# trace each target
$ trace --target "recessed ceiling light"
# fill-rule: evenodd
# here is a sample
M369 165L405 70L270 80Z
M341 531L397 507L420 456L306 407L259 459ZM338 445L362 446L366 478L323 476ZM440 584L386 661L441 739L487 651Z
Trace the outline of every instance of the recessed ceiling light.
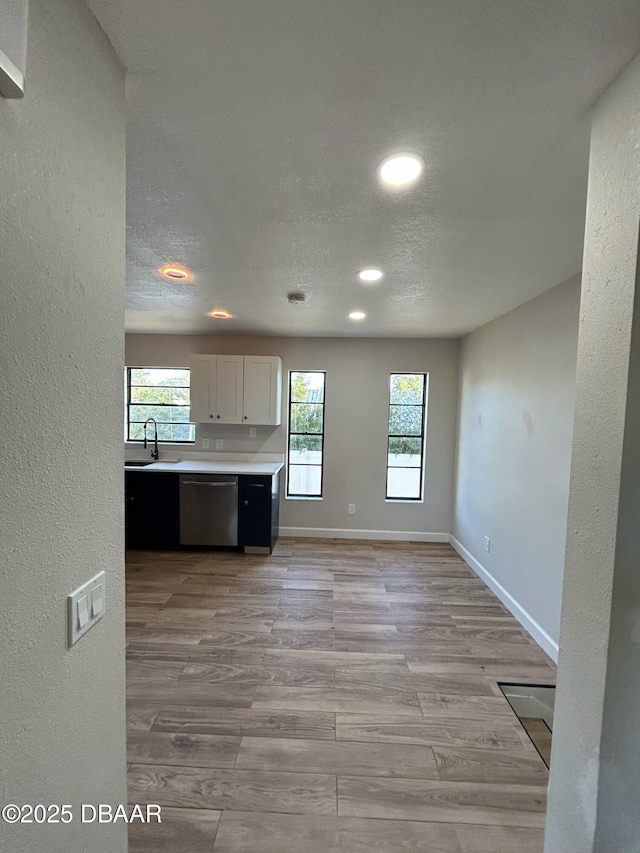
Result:
M398 153L390 156L382 160L378 167L378 172L380 180L386 184L395 187L400 187L411 183L417 179L422 172L424 167L424 161L418 155L410 153Z
M166 279L177 281L190 281L192 278L192 274L186 269L181 267L169 265L161 268L159 271Z
M363 320L366 316L367 315L363 312L355 311L356 312L352 312L348 315L349 319L359 321L359 320Z
M373 268L369 269L364 269L359 271L357 275L361 281L370 283L380 281L383 277L383 271L376 269Z
M232 317L230 313L222 309L216 309L208 312L208 316L218 319L228 319Z

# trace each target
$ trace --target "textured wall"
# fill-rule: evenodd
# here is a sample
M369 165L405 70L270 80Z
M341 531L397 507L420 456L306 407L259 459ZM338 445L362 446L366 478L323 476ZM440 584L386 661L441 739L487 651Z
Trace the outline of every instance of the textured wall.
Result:
M324 491L324 501L283 500L281 508L282 527L396 531L448 534L450 527L457 391L458 342L454 340L278 338L272 337L126 335L126 361L129 366L188 366L190 353L280 354L284 362L283 425L277 428L258 428L258 440L249 440L247 427L206 425L198 427L197 446L202 437L225 439L225 451L286 452L287 371L292 370L327 370ZM429 397L425 492L425 503L385 503L386 452L389 372L429 372ZM347 503L356 503L356 516L347 516Z
M575 418L558 687L546 843L547 853L569 850L573 853L637 853L640 835L638 800L640 773L640 585L638 581L640 428L637 395L640 382L640 367L637 349L632 354L632 332L637 337L640 318L634 313L640 209L640 59L635 60L597 103L593 122L577 373Z
M28 0L0 0L0 20L2 20L2 27L0 31L0 70L3 66L3 54L24 78L26 71L27 36Z
M554 642L558 642L566 533L579 307L579 280L574 278L463 338L461 349L459 429L453 535L506 590ZM484 535L491 537L490 553L484 551Z
M124 737L123 540L121 445L125 178L124 77L120 65L95 20L81 0L32 0L30 10L28 93L23 101L0 101L0 284L3 305L0 314L0 452L3 468L0 495L0 802L24 803L126 802ZM0 826L0 849L14 853L117 853L127 848L124 828L82 826L77 820L66 826ZM66 595L101 569L106 571L107 614L72 650L67 649Z

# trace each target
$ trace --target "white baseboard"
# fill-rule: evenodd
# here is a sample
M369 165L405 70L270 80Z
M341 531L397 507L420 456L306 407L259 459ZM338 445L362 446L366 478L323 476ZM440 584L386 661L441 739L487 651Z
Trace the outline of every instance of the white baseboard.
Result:
M480 578L495 594L525 629L553 660L557 663L559 651L558 645L553 639L492 575L473 556L454 536L450 534L449 541L452 546Z
M430 533L410 531L369 530L359 529L304 528L300 527L280 527L280 535L285 537L316 538L326 538L368 540L414 541L427 542L439 542L444 543L449 542L449 533Z

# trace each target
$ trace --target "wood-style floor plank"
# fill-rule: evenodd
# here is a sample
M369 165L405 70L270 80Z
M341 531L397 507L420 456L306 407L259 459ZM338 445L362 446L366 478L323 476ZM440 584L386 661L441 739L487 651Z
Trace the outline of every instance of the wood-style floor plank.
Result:
M287 815L274 813L249 813L225 811L221 820L213 853L401 853L406 850L415 853L464 853L455 829L452 825L419 822L361 819L336 816ZM508 853L520 853L520 848L505 848Z
M132 764L129 774L129 796L131 801L143 804L150 803L180 808L227 809L246 811L277 811L281 813L314 814L336 814L336 776L306 773L265 772L250 770L223 770L204 768Z
M404 654L376 653L344 652L325 650L270 649L265 652L265 663L297 661L322 662L332 663L336 666L346 666L354 664L364 664L368 663L377 664L381 662L401 662L405 665L405 658Z
M334 669L331 665L319 663L291 663L287 666L269 665L252 665L248 662L241 662L234 664L216 662L212 663L190 662L185 667L180 679L183 682L190 681L222 684L227 683L282 686L307 686L319 688L334 687L335 676Z
M363 687L340 687L329 689L299 687L270 687L258 686L252 707L261 708L339 712L345 713L382 714L390 714L422 717L417 695L408 691L385 688L380 689Z
M433 722L424 718L363 713L353 714L337 713L336 718L336 735L339 740L372 742L377 743L400 743L436 747L486 749L494 751L508 751L523 754L532 754L524 744L516 722L478 720L470 721L457 719Z
M340 741L302 740L279 738L243 737L241 743L235 766L239 768L263 770L284 770L294 772L304 772L313 766L315 772L370 776L395 776L401 773L404 778L427 779L440 779L432 749L398 744L376 744Z
M338 813L343 816L459 823L469 823L507 826L544 827L546 793L543 788L528 786L505 786L493 784L477 784L418 780L338 776Z
M126 676L128 684L132 684L137 681L147 679L177 681L185 668L187 662L162 659L158 660L128 660L126 667Z
M330 713L313 713L236 708L232 709L219 708L207 706L164 706L158 714L153 725L153 730L204 734L249 735L268 737L308 738L313 739L335 739L335 715Z
M383 673L374 667L366 666L360 667L352 666L347 668L341 667L336 669L336 686L349 685L368 687L372 689L397 689L428 694L460 694L474 697L479 696L494 697L490 682L483 676L472 676L464 678L457 676L439 675L433 676L416 674L412 671Z
M531 754L525 755L520 753L485 749L446 748L434 746L433 750L440 777L443 781L468 782L481 784L490 783L509 785L541 785L546 787L548 783L548 770L540 756Z
M161 811L161 824L136 822L129 825L129 853L178 853L182 851L190 853L212 853L221 814L221 811L190 808L171 808L163 807Z
M155 680L144 679L134 681L129 684L127 690L129 698L137 701L158 702L171 705L183 704L188 705L207 705L211 707L242 708L251 708L256 687L250 684L226 684L220 685L197 682L177 682L159 679Z
M543 853L544 833L542 828L523 828L499 826L468 826L456 826L456 833L460 842L462 853L506 853Z
M409 853L542 853L547 768L498 686L498 681L554 683L556 667L447 543L280 539L272 555L248 555L232 552L132 552L127 555L127 720L130 802L161 804L163 823L131 826L129 853Z
M425 718L432 722L441 721L446 722L456 718L471 722L500 720L502 722L516 723L516 716L504 695L476 695L425 693L418 692L419 701Z
M132 730L149 731L153 725L162 707L162 703L150 703L128 699L126 710L126 721L127 729Z
M158 764L182 766L224 768L233 768L241 741L239 737L212 735L175 733L152 731L129 731L127 738L127 752L129 762L133 764Z

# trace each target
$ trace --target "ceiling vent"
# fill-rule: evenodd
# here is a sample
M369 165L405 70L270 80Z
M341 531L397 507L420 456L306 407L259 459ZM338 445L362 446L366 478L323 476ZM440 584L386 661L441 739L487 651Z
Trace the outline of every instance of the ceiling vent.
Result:
M306 298L304 293L297 292L292 292L287 295L288 302L293 305L300 305L304 303Z

